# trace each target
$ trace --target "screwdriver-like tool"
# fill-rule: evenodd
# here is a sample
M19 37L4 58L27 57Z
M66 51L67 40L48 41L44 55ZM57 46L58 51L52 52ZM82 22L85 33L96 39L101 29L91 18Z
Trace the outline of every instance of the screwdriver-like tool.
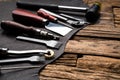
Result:
M53 39L58 40L59 38L59 36L57 36L49 32L36 28L31 26L31 27L23 25L19 23L12 21L6 20L8 21L2 21L1 24L1 28L6 31L10 32L14 33L12 32L17 33L21 33L28 34L30 36L40 38L49 39Z
M82 19L78 21L72 20L69 19L59 15L53 12L46 10L42 8L37 11L37 12L40 16L41 12L44 12L57 18L57 19L49 17L50 19L55 21L59 23L60 21L58 20L60 20L69 24L75 27L79 27L85 24L87 24L87 22L83 20Z
M41 10L40 8L37 12L38 15L43 17L49 20L50 21L64 25L68 27L73 28L72 26L59 20L58 19L58 18L48 13L48 12L41 8Z

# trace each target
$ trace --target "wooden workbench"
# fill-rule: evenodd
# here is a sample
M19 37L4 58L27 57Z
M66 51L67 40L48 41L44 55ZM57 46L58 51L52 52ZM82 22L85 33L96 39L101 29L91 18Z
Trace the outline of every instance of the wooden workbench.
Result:
M44 70L40 73L40 76L41 80L120 80L120 0L85 0L83 1L89 5L93 4L96 1L98 1L102 3L101 13L101 17L99 22L94 25L90 25L85 28L77 33L67 44L64 55L62 56L57 60L51 64L47 65Z
M102 3L101 14L100 21L97 23L93 25L90 25L85 28L82 30L81 30L74 36L69 41L66 46L64 54L58 59L54 62L46 66L40 73L40 80L120 80L120 12L120 0L85 0L83 1L89 5L91 5L95 2L98 1ZM9 1L7 0L0 0L1 1ZM11 1L13 0L8 0Z

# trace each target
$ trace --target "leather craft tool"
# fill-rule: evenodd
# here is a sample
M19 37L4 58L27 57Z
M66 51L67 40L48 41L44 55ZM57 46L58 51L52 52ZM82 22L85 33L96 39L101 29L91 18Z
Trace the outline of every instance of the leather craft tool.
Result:
M85 14L85 18L86 16L87 21L91 22L95 22L98 18L100 13L99 13L101 5L99 2L95 2L91 7L81 7L67 6L60 5L50 4L43 4L30 2L22 1L17 1L17 7L22 8L24 8L34 10L38 10L39 8L43 8L49 10L55 10L64 11L79 12L84 12Z
M59 36L57 36L49 32L41 30L42 29L38 29L34 27L30 26L31 27L23 25L19 23L12 21L2 21L1 24L1 28L6 31L14 33L21 33L26 34L30 36L40 38L49 39L53 39L58 40L59 38Z
M17 7L22 8L34 10L38 10L39 8L43 8L49 10L64 10L67 11L65 10L70 11L80 11L84 12L87 11L88 7L80 7L68 6L58 5L54 4L50 4L38 3L32 2L22 1L18 0L20 1L16 1L18 2L16 3Z
M49 20L49 21L61 24L71 28L74 28L72 26L59 20L54 16L53 16L45 11L43 10L45 9L40 8L42 9L39 9L37 13L38 15L43 17Z
M12 63L19 62L26 62L37 63L41 63L45 62L45 56L32 56L30 57L18 58L10 59L6 59L0 60L0 64Z
M46 19L42 17L32 13L32 12L26 10L20 9L15 9L17 10L13 10L12 13L13 18L15 21L25 24L23 23L27 24L26 23L34 25L34 24L38 24L43 23L42 28L44 25L45 29L47 27L48 30L50 27L50 30L63 36L64 36L69 33L72 29L72 28L67 27L67 26L56 23L51 22ZM37 26L40 27L41 27L41 25Z
M87 24L87 22L83 20L78 21L72 20L69 19L59 15L50 11L46 10L42 8L38 10L37 13L39 14L40 11L43 11L59 19L57 21L61 20L62 21L67 23L75 27L79 27L85 25L83 24Z
M48 47L58 49L61 47L62 43L62 42L57 41L53 40L46 40L38 39L27 37L21 36L17 36L16 39L21 40L32 42L44 44Z
M66 14L61 13L60 15L66 18L77 21L82 22L83 20L84 19L80 19ZM84 20L84 24L91 24L91 23Z
M78 21L83 20L78 18L77 18L66 14L62 13L60 14L58 14L69 19Z
M50 49L42 50L10 50L7 48L0 48L0 56L14 56L12 55L17 56L28 55L32 55L30 54L35 55L35 54L44 55L47 59L52 58L53 58L55 53L54 52L54 51Z

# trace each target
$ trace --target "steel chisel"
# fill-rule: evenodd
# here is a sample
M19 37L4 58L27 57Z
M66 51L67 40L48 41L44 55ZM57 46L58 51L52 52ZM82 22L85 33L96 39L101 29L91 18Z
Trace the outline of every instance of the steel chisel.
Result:
M52 48L58 49L62 46L62 42L57 41L53 40L46 40L38 39L27 37L21 36L17 36L16 39L21 40L27 41L31 42L44 44L49 47Z

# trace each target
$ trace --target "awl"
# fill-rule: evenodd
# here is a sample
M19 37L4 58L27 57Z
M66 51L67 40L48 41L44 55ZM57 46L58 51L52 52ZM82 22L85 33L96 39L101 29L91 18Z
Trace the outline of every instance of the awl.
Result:
M66 23L59 20L58 19L58 18L54 16L55 14L54 12L54 15L51 15L52 12L46 10L42 8L40 8L37 12L38 15L47 19L52 22L61 24L71 28L74 28L72 26ZM57 14L56 13L56 15L57 15Z
M37 28L39 26L40 27L44 27L42 26L47 27L51 28L51 27L54 29L50 29L50 30L63 36L64 36L72 30L72 29L64 25L63 25L56 23L51 22L46 19L42 17L32 13L32 12L25 10L21 9L17 9L12 11L13 19L18 22L25 24L27 23L29 25L35 25L36 26L36 24L41 24L41 23L44 25L38 25Z
M59 22L57 23L62 22L63 22L73 26L74 27L80 27L84 25L84 24L88 24L87 23L86 21L81 19L82 20L77 21L79 20L72 20L62 16L55 13L42 8L41 8L36 12L39 14L41 14L41 10L42 11L57 18L56 22Z
M31 27L27 26L26 26L16 22L7 20L8 21L2 21L1 24L1 28L5 31L13 33L24 34L28 34L26 35L38 38L51 39L53 39L58 40L59 38L59 36L57 36L51 33L37 28L30 26Z

